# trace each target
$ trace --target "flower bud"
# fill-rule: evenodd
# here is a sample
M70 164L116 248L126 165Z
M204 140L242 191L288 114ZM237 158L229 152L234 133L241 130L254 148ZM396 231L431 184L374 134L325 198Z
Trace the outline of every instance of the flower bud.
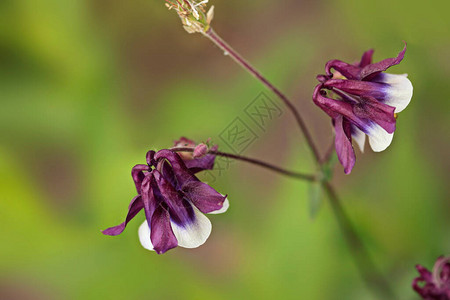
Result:
M208 146L202 143L198 145L197 145L194 150L193 154L193 158L200 158L205 156L208 152Z

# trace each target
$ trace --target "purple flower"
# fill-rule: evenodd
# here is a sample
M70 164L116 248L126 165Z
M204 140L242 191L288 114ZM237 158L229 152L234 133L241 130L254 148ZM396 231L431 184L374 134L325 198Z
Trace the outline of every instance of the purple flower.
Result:
M229 206L227 197L217 192L213 188L199 180L193 173L204 169L206 164L204 160L208 155L198 160L197 164L191 163L193 167L189 168L178 154L169 150L161 150L156 153L152 151L147 152L147 164L136 165L132 170L132 175L138 194L130 203L126 220L122 224L102 231L106 235L115 236L121 234L129 221L135 217L137 213L144 208L146 219L139 229L139 238L143 247L161 254L177 246L188 248L195 248L203 244L210 235L212 227L210 222L204 213L216 214L225 212Z
M442 257L444 256L438 258L433 268L433 272L428 271L424 266L418 265L416 267L420 275L419 277L415 278L412 284L415 291L421 295L423 299L430 300L450 300L450 257ZM423 283L421 288L418 283Z
M396 126L396 120L397 114L406 108L412 98L413 88L406 74L400 75L381 73L392 66L399 64L403 60L406 49L406 45L396 58L389 58L376 63L372 63L373 49L364 53L360 62L352 65L338 60L331 60L326 65L326 75L320 75L316 78L321 82L316 86L313 96L314 103L327 113L332 119L335 132L335 146L337 154L346 174L350 173L355 163L356 158L352 144L352 139L354 139L363 153L366 134L369 138L369 143L373 151L378 152L385 150L391 143Z

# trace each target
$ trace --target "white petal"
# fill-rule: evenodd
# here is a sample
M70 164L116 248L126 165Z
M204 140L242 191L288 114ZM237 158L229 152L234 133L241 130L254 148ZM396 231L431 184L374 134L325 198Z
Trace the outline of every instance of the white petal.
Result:
M367 134L368 134L369 138L369 143L373 151L378 152L384 151L391 143L393 138L394 133L390 134L385 131L382 127L375 123L373 123Z
M212 226L210 220L193 205L193 207L195 214L195 222L184 227L180 226L171 221L172 229L178 242L178 246L186 248L196 248L200 246L205 243L209 236L212 230Z
M150 238L150 234L151 232L149 227L147 221L144 221L142 225L140 226L138 231L140 243L144 248L149 250L154 251L154 247L153 246Z
M359 147L362 153L364 152L364 147L365 143L366 135L365 133L355 126L352 126L352 137Z
M407 107L411 100L413 93L413 87L411 81L407 78L407 74L400 75L396 74L382 73L380 77L380 82L389 84L389 86L385 91L387 95L386 101L384 103L391 106L395 107L395 113L399 113Z
M230 204L229 203L228 199L226 198L223 203L223 205L221 209L208 213L211 214L218 214L225 213L228 209Z

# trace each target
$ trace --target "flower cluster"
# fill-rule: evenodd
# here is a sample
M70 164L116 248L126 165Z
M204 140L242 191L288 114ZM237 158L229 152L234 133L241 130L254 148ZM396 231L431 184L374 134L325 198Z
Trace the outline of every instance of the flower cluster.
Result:
M417 265L416 268L421 276L415 278L412 285L415 291L421 295L423 299L430 300L450 300L450 257L439 257L436 262L433 268L433 271L431 272L421 265ZM422 287L418 285L422 282Z
M214 16L214 5L206 13L206 5L208 2L208 0L201 0L203 1L195 0L166 0L166 6L171 10L175 10L179 16L182 22L184 29L189 33L197 33L195 32L203 33L207 31L210 27L210 25Z
M102 231L106 235L115 236L121 234L128 223L144 208L146 219L139 229L139 238L143 247L161 254L177 246L188 248L195 248L203 244L209 236L212 228L211 223L203 213L216 214L225 212L229 206L227 197L219 193L208 185L200 181L194 174L200 171L213 168L214 162L214 156L206 155L200 158L182 158L184 154L180 155L170 150L161 150L157 152L149 151L146 158L147 164L136 165L132 170L132 175L138 195L131 201L125 221L121 224Z
M363 152L366 136L369 136L369 143L374 152L384 151L391 143L396 126L397 113L405 109L410 102L413 92L413 87L406 74L400 75L391 74L382 72L393 66L398 64L403 60L406 49L406 45L396 58L389 58L376 63L372 63L373 49L364 53L360 62L356 64L349 64L339 60L331 60L326 65L326 74L317 76L320 83L316 86L313 96L313 102L332 118L335 134L335 146L337 154L346 174L350 174L356 159L352 143L353 138Z

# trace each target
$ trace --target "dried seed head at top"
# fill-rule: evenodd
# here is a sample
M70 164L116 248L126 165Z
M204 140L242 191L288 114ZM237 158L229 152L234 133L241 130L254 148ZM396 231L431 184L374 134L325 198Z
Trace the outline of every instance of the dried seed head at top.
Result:
M175 10L182 21L183 27L188 33L205 33L210 29L210 25L214 16L214 6L211 6L207 12L207 6L208 0L166 0L166 6L171 10Z

